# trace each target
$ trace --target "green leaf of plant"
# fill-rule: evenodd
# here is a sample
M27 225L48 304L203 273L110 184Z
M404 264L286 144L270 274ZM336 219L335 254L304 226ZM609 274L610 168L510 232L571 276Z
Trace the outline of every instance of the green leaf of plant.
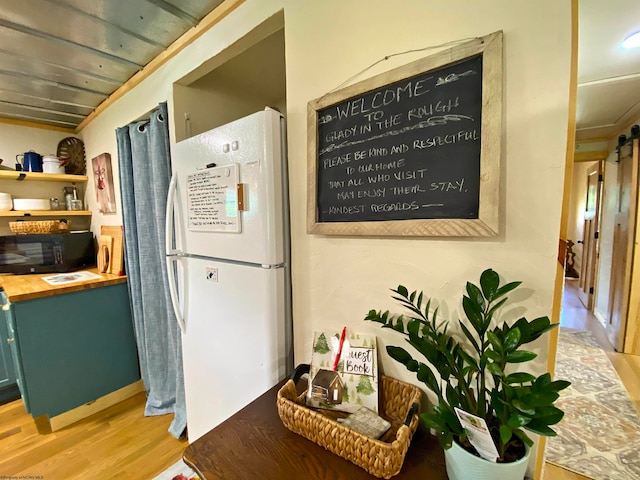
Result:
M535 409L532 407L526 404L522 401L517 399L514 399L512 403L515 408L524 414L532 416L535 415Z
M502 424L499 428L500 438L502 442L502 444L505 444L511 439L512 435L512 429L507 425Z
M506 409L507 405L501 397L499 392L495 388L490 395L490 404L492 408L496 411L496 415L499 419L506 415Z
M424 314L425 318L429 318L429 313L431 302L431 298L427 299L427 302L424 309ZM436 309L433 314L433 317L431 318L435 319L435 315L437 314L437 309Z
M408 322L406 327L407 333L411 336L417 336L420 330L421 326L421 322L417 319L413 318Z
M440 436L438 437L439 443L441 447L445 450L451 448L453 441L453 434L450 432L445 432Z
M491 269L486 269L481 275L480 279L480 283L484 297L490 302L494 302L496 293L498 291L499 285L499 275L495 271Z
M401 285L399 285L397 289L395 291L402 296L406 298L408 296L408 292L407 288Z
M489 340L491 344L498 353L502 353L503 349L502 343L496 334L492 332L487 332L487 337Z
M504 298L491 307L491 308L487 313L487 317L491 318L495 312L496 311L507 301L507 298Z
M438 432L442 432L448 429L443 419L439 416L435 414L425 413L420 414L420 418L426 427L437 431Z
M540 435L545 436L556 436L556 432L544 423L534 419L523 427L526 429Z
M460 395L457 389L453 387L449 382L446 387L446 397L449 402L450 406L460 406Z
M470 331L469 330L464 323L460 322L459 325L463 332L465 336L470 342L474 348L476 352L480 352L480 348L477 342Z
M496 362L501 360L501 357L499 353L493 350L485 350L484 356Z
M515 398L519 398L518 393L523 391L528 392L530 388L524 387L519 387L515 388L510 386L509 384L503 383L503 395L507 402L511 402Z
M430 367L422 363L418 367L416 376L418 380L422 382L432 391L438 395L441 395L441 390L438 382Z
M384 324L386 322L382 317L382 313L375 310L370 310L366 316L365 319L366 320ZM388 315L388 310L387 313Z
M564 380L557 380L555 381L550 383L550 385L554 391L558 392L570 386L571 382Z
M559 398L559 394L556 392L546 392L544 393L536 393L532 394L528 400L528 404L534 407L544 407L552 405Z
M413 360L412 356L405 350L403 348L394 346L386 346L386 350L390 357L402 364L406 366L409 362L409 361Z
M463 303L463 308L468 319L476 332L479 333L482 331L482 327L483 323L482 313L478 305L473 302L469 297L465 296L464 295L462 305Z
M447 426L448 430L456 435L460 435L464 433L464 430L461 425L452 407L443 402L442 402L434 408L434 411L443 419ZM463 410L467 410L463 405Z
M526 337L523 334L522 340L522 344L530 343L538 338L543 334L549 331L558 326L558 324L551 324L549 318L545 316L546 317L540 317L528 322L529 326L529 331Z
M404 322L402 316L401 316L397 318L395 323L392 324L393 331L394 330L395 330L401 333L404 333Z
M533 352L529 351L521 350L517 350L506 355L506 361L509 363L520 363L527 362L536 358L537 354Z
M513 413L509 418L507 424L507 425L513 429L516 429L521 427L527 424L531 419L532 418L517 413Z
M468 354L465 350L460 348L457 352L457 353L461 359L462 359L476 371L478 370L478 365L477 361Z
M504 285L497 290L495 294L494 299L497 299L508 293L516 288L523 283L520 281L515 281Z
M405 298L397 296L392 296L392 298L400 303L405 307L412 311L412 312L416 312L419 316L422 316L421 312L408 300Z
M487 368L492 374L496 376L501 377L505 374L504 373L498 364L494 363L488 363Z
M509 384L517 384L521 383L532 382L536 380L536 377L529 373L525 372L517 372L511 374L506 377L504 381Z
M520 341L521 335L520 331L516 326L507 332L503 344L503 348L506 353L513 352L518 346Z
M485 300L480 289L475 285L469 282L467 282L466 286L466 290L469 297L479 308L480 310L484 310L485 306Z
M521 333L521 344L524 344L528 342L531 335L531 328L526 318L522 317L512 324L512 328L518 328Z
M523 431L520 429L518 429L513 431L514 435L521 439L524 443L530 447L532 447L534 443L532 439Z
M537 420L548 425L552 425L556 424L561 421L564 416L564 412L556 407L548 406L536 410L536 415L533 417Z
M536 387L541 388L551 384L551 376L548 372L541 375L536 379L535 384Z

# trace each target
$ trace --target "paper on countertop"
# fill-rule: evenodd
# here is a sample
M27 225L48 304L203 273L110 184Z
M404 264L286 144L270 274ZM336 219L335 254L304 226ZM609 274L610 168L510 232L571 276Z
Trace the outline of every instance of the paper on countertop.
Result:
M60 274L47 277L42 277L42 281L43 280L52 285L60 285L82 281L97 279L102 278L101 276L87 271L79 271L77 272Z

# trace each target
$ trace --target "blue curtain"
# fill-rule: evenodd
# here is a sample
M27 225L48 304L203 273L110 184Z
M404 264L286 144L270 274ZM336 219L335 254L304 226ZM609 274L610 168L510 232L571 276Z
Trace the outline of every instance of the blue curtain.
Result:
M125 259L142 377L147 393L146 416L174 413L174 419L168 431L178 439L184 434L186 426L186 414L182 365L181 337L178 324L174 315L169 294L165 258L165 219L166 202L171 173L167 105L165 101L153 113L148 121L135 122L116 130L125 243Z

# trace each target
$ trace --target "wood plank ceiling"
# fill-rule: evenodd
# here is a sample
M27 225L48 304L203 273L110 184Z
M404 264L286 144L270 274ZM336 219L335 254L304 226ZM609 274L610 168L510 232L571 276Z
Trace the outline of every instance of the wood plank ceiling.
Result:
M74 129L105 99L183 34L196 25L224 0L0 0L0 117L64 128Z
M221 4L224 0L0 0L0 117L54 126L73 130L104 100L183 34L196 25L208 14ZM609 3L598 0L579 0L579 52L577 114L577 140L610 138L640 115L640 48L630 52L620 48L621 40L632 31L640 29L639 17L640 9L636 0L613 0Z

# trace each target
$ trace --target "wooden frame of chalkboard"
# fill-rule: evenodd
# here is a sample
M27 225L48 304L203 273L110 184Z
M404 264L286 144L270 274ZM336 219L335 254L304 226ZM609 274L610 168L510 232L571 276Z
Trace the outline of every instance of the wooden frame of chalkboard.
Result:
M308 187L307 232L312 234L386 236L494 236L499 233L500 171L502 115L502 52L503 34L499 31L486 36L467 41L448 49L328 94L308 103Z

